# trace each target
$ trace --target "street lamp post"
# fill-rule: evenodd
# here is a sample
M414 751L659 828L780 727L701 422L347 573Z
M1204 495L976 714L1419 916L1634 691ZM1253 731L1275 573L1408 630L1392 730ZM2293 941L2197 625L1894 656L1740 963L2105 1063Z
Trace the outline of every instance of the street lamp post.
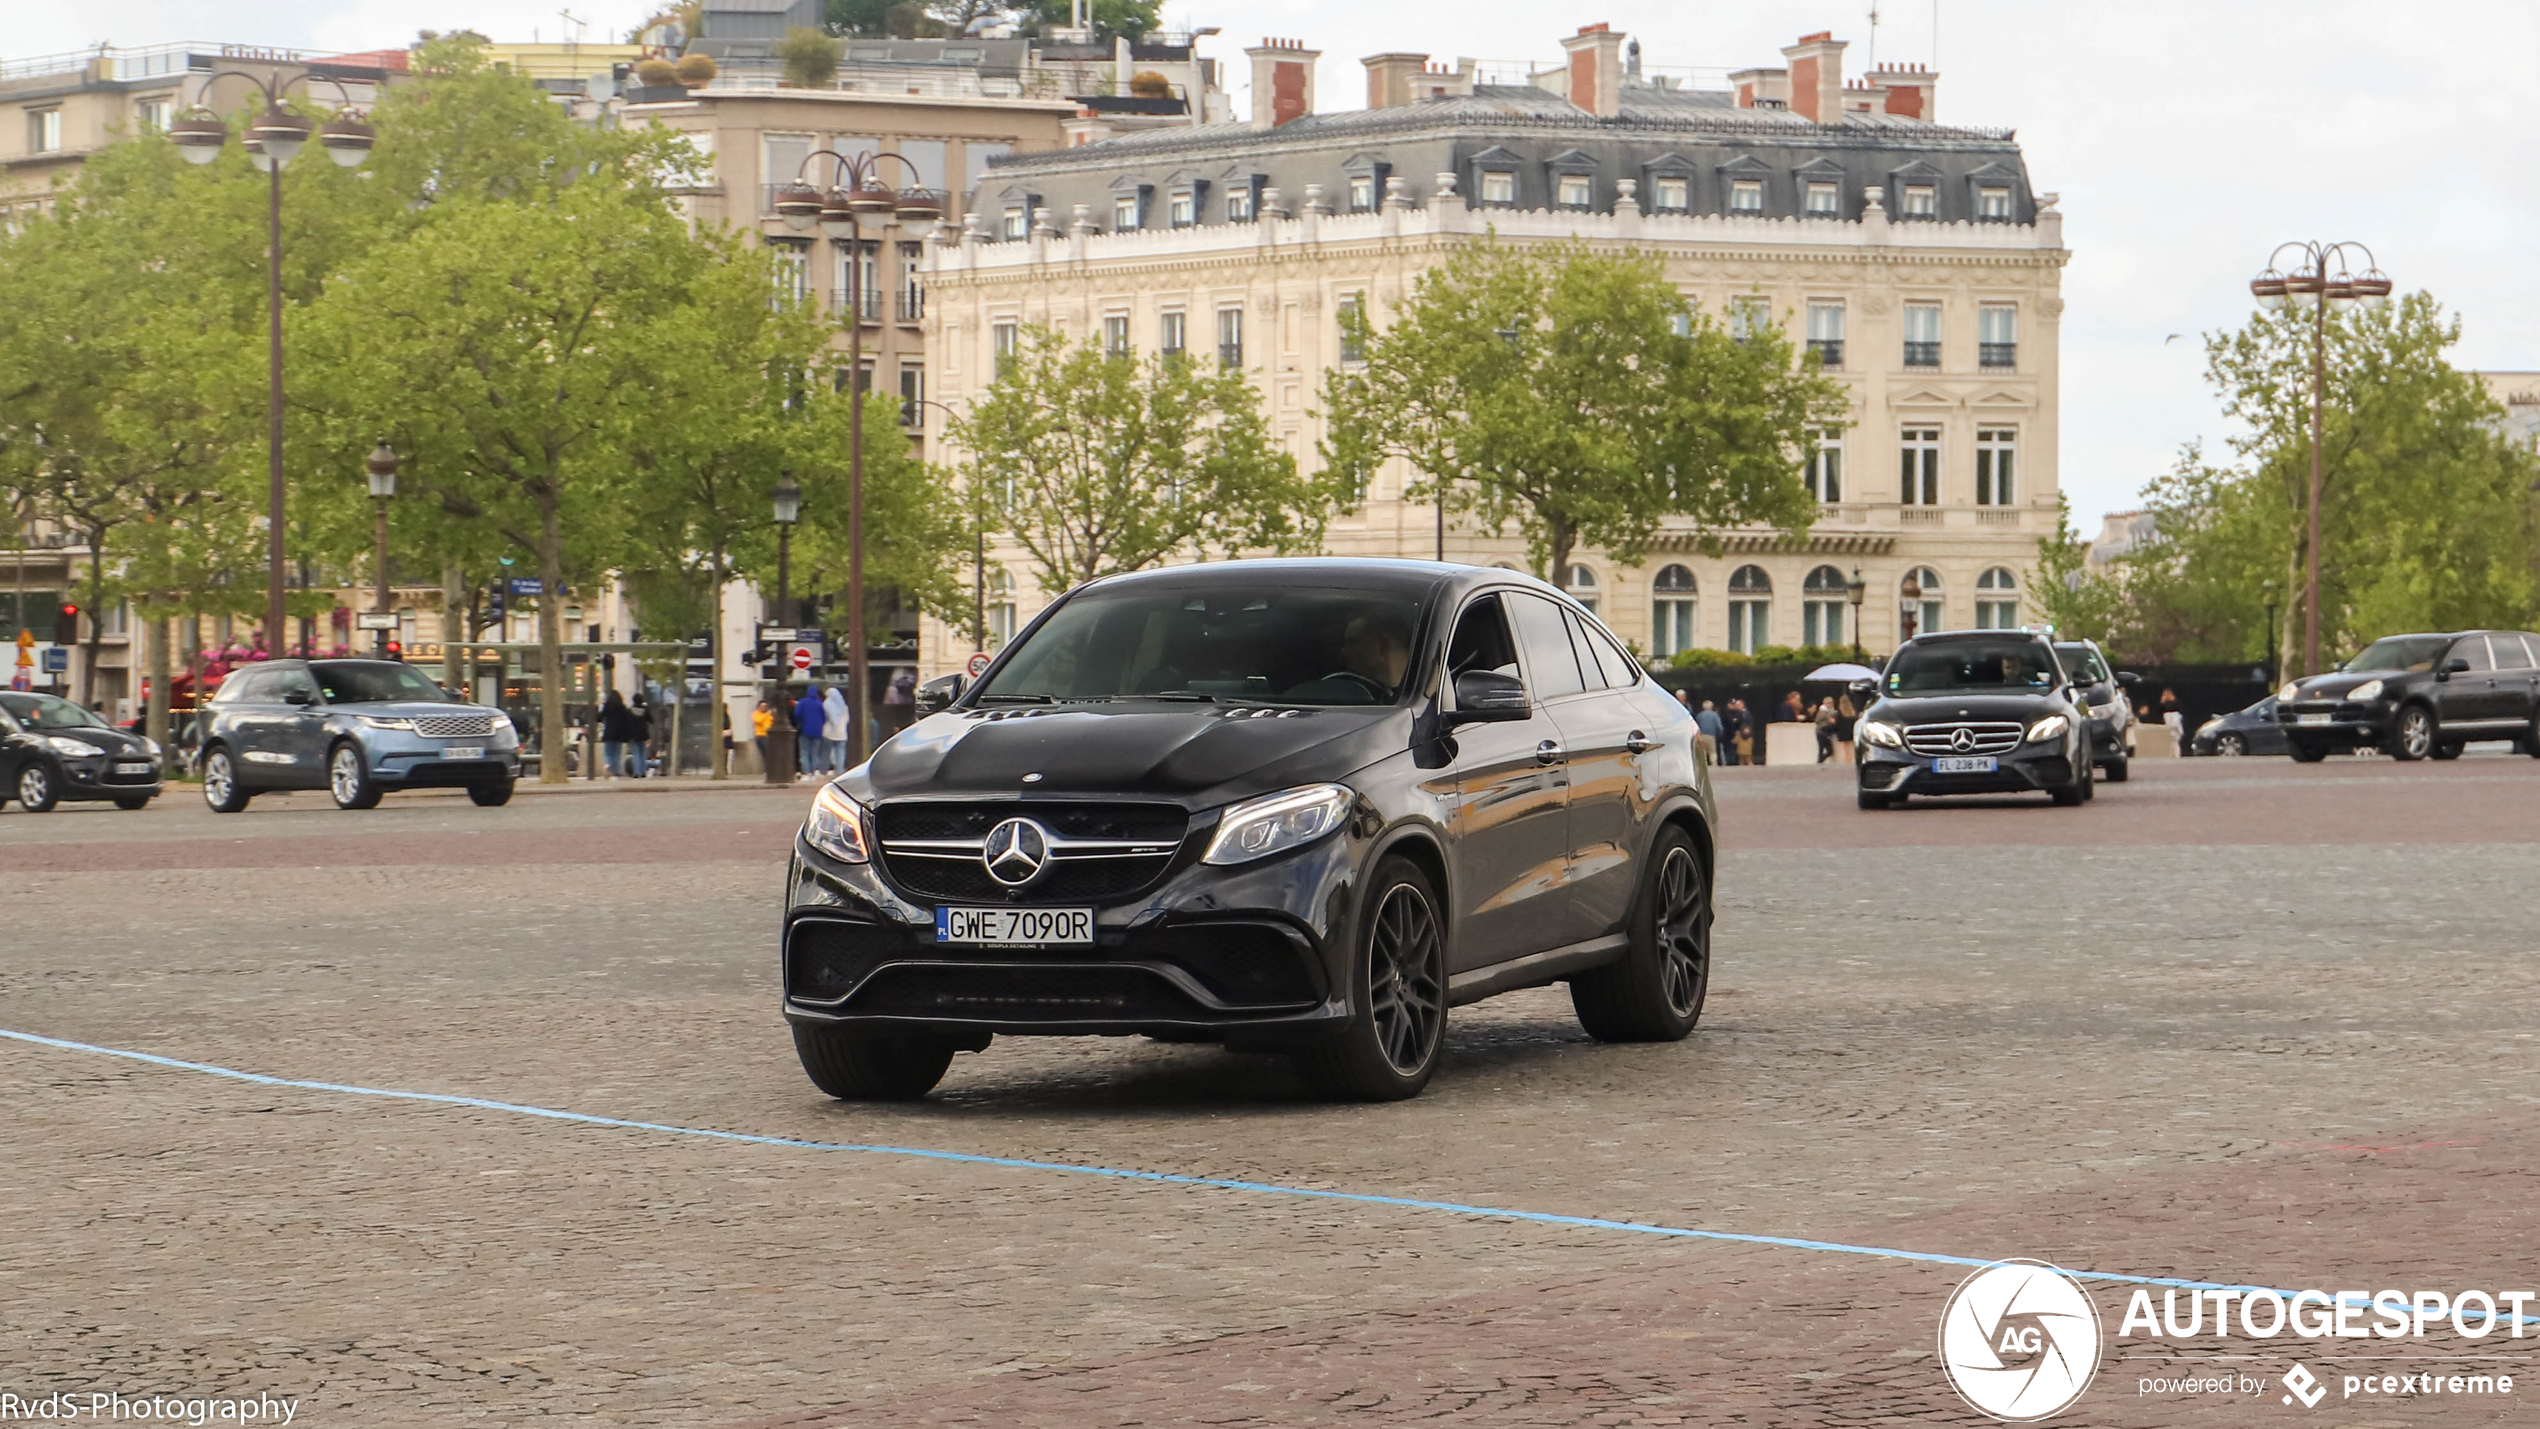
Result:
M286 618L284 525L286 501L283 447L284 409L282 325L282 283L281 172L315 135L330 158L343 167L359 167L374 146L375 130L352 111L349 92L332 79L309 72L276 85L248 72L229 70L207 76L202 92L224 77L244 78L264 96L266 111L249 123L245 142L252 161L268 175L267 222L269 523L268 542L268 644L279 653ZM170 123L168 135L186 160L200 166L215 159L229 137L227 124L199 100L186 116ZM322 127L281 107L283 94L313 78L335 86L343 102Z
M1852 612L1852 645L1856 663L1862 662L1864 655L1862 643L1861 614L1868 586L1857 566L1845 586Z
M375 598L374 613L380 618L375 635L376 653L384 659L389 653L391 630L385 618L391 610L391 595L387 561L388 504L395 494L399 461L384 435L364 463L375 512L375 545L374 554Z
M876 217L886 227L894 221L927 226L942 220L948 196L941 190L918 186L923 176L913 163L894 153L866 151L851 156L826 148L805 156L793 181L777 191L773 207L790 228L803 232L817 224L835 246L846 245L851 407L848 557L849 728L844 758L851 767L864 758L867 718L863 511L863 410L866 394L861 361L863 321L861 227L864 217ZM813 164L825 157L833 163L835 184L825 194L804 179ZM884 160L905 168L912 184L895 192L881 178Z
M2250 283L2251 292L2261 309L2276 313L2289 302L2298 310L2309 310L2313 316L2311 456L2307 503L2304 582L2304 674L2318 674L2321 668L2321 630L2319 580L2321 559L2325 362L2325 323L2330 308L2343 311L2360 304L2374 312L2385 307L2394 284L2379 269L2369 249L2360 243L2302 241L2281 244L2270 255L2267 268ZM2288 247L2299 251L2300 261L2291 273L2279 272L2274 262ZM2351 248L2362 255L2366 270L2359 276L2348 270L2346 253Z
M799 744L784 687L786 668L781 641L775 652L769 652L761 668L768 673L770 706L774 716L766 742L764 778L770 784L791 783L799 757ZM788 466L770 494L779 536L777 596L771 613L775 622L794 625L788 614L790 602L790 533L800 514L800 490ZM773 622L762 620L762 628Z
M774 612L778 622L786 624L799 624L791 615L789 597L790 565L790 531L799 520L801 492L789 468L785 468L771 494L774 520L779 529L779 553L778 586Z

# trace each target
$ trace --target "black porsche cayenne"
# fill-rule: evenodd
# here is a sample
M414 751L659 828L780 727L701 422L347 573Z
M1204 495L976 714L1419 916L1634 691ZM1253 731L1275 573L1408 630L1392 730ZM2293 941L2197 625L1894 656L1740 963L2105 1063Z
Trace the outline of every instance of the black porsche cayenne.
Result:
M794 849L782 939L783 1004L803 1067L821 1090L845 1098L917 1098L936 1085L953 1055L1005 1034L1136 1034L1288 1053L1317 1091L1341 1099L1414 1096L1436 1068L1449 1006L1563 980L1584 1027L1602 1040L1678 1040L1695 1026L1707 991L1715 821L1689 718L1589 613L1547 585L1509 571L1413 562L1286 560L1210 564L1107 578L1072 591L1037 618L968 689L951 676L922 691L923 718L820 792Z

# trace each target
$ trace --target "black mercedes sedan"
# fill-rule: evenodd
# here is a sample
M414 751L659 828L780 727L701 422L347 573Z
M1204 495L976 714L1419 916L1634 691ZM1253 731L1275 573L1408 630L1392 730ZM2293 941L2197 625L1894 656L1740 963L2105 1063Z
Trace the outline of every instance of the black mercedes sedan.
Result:
M1890 658L1877 685L1861 688L1876 697L1856 726L1858 802L1863 809L1885 809L1918 795L2046 792L2055 804L2072 805L2091 799L2094 786L2088 711L2047 637L2039 632L1997 629L1948 632L1909 640Z
M1110 577L1073 590L1041 614L970 687L951 675L921 691L922 718L820 792L793 851L781 950L784 1008L804 1070L835 1097L909 1099L931 1090L957 1050L983 1050L996 1034L1146 1034L1289 1054L1311 1087L1330 1098L1380 1100L1415 1096L1436 1069L1449 1008L1504 991L1566 981L1582 1025L1601 1040L1677 1040L1692 1031L1707 993L1716 822L1690 719L1586 610L1547 584L1504 570L1413 562L1324 559L1226 562Z
M112 727L106 720L70 700L34 692L0 691L0 804L13 797L29 812L48 812L64 801L111 801L127 811L144 808L161 790L160 747L147 737Z

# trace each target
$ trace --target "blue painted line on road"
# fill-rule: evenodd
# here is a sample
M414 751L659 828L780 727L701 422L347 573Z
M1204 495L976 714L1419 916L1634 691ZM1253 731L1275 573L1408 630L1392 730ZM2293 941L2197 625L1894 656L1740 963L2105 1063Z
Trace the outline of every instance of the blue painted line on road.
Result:
M505 1113L574 1124L812 1151L855 1153L1287 1197L1683 1239L1757 1245L1979 1269L2002 1260L1799 1238L1696 1228L1213 1177L1056 1162L884 1144L831 1142L658 1123L458 1095L288 1078L1 1028L0 1038L62 1050L109 1057L264 1086ZM2295 1292L2261 1286L2064 1268L2076 1278L2124 1285L2271 1293L2290 1298ZM2540 1316L2497 1313L2497 1319L2540 1325Z

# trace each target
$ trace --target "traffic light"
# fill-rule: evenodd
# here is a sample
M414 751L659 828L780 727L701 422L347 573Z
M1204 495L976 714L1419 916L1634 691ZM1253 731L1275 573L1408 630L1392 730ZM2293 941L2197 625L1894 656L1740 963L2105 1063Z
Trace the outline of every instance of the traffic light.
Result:
M73 646L78 643L78 623L80 607L73 603L64 603L58 609L53 641L56 645Z
M506 612L506 593L502 585L498 583L489 593L489 623L498 625L504 620Z
M402 645L398 640L391 638L385 642L385 653L387 658L394 659L402 658Z

